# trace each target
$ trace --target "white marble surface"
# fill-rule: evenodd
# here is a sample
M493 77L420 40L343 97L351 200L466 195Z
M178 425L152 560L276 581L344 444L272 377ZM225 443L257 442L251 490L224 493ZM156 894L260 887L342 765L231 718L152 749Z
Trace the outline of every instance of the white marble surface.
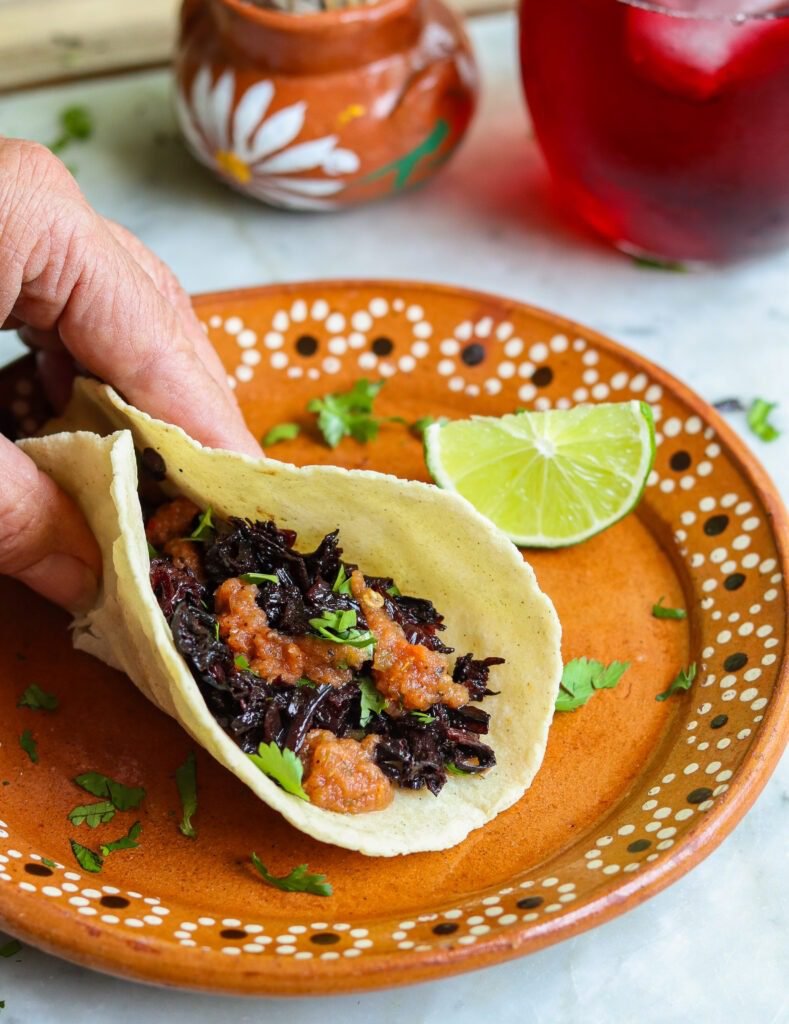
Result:
M789 252L736 267L689 275L641 269L560 221L546 200L542 167L528 130L516 72L513 18L503 15L474 21L471 31L482 65L485 97L468 142L456 159L431 186L382 205L330 216L284 214L253 205L219 186L191 162L175 137L166 74L157 72L0 98L0 132L48 141L56 135L57 112L71 102L87 103L96 117L96 137L65 155L91 203L132 229L173 266L188 290L199 291L275 281L336 276L400 277L446 281L509 295L564 313L616 337L668 368L708 398L758 395L784 403L775 421L787 433L771 446L747 436L787 497L789 492ZM756 805L733 835L690 875L636 910L603 927L523 960L453 979L397 991L327 1000L239 1000L156 990L101 976L26 948L18 959L0 960L0 994L3 1024L139 1024L144 1021L311 1024L331 1016L352 1024L374 1020L381 1024L469 1024L483 1018L505 1024L686 1024L778 1024L789 1021L787 978L789 939L789 888L786 883L789 805L789 762L785 759ZM13 341L0 339L0 364L17 350ZM741 417L728 417L742 431Z

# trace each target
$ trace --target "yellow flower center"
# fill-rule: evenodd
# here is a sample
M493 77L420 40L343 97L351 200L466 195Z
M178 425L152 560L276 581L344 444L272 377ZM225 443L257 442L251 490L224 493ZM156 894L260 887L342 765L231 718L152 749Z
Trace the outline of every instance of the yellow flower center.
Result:
M249 165L241 159L238 155L231 151L221 150L215 154L215 159L220 169L226 174L242 184L248 183L252 177Z

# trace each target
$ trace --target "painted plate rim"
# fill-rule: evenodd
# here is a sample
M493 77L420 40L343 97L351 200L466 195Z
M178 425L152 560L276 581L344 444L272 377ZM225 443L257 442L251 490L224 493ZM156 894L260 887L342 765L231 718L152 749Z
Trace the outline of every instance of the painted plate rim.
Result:
M669 853L630 877L616 876L584 905L534 925L519 922L473 945L431 950L398 959L388 952L367 955L363 962L338 960L327 963L286 959L246 965L242 973L231 957L219 969L213 952L193 950L188 965L181 958L161 959L133 951L128 941L115 934L104 937L104 944L98 949L89 921L49 901L41 901L32 920L26 895L9 886L0 887L0 925L24 941L45 951L105 972L138 981L218 993L256 995L312 995L369 990L433 980L517 958L596 927L635 907L673 883L711 853L729 835L755 801L773 771L789 738L789 617L783 617L784 655L764 718L732 786ZM324 289L336 292L371 288L396 289L474 300L483 305L522 312L566 333L576 333L648 374L650 378L683 401L719 434L738 470L747 478L770 517L770 531L777 549L784 588L789 571L789 514L774 483L749 447L706 400L667 371L632 349L585 325L529 303L465 287L394 278L346 279L328 278L201 293L192 297L197 313L203 306ZM14 363L0 370L2 376Z

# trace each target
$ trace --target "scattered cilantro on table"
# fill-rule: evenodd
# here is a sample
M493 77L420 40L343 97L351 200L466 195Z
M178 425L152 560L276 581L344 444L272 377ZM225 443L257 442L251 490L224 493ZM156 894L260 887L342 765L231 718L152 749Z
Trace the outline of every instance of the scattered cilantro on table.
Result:
M366 727L374 715L379 714L384 710L386 703L386 699L377 689L373 681L367 678L360 679L361 708L360 715L360 727Z
M59 155L72 143L85 141L93 135L94 125L92 115L86 106L79 105L73 105L63 109L59 115L60 134L48 147L53 153Z
M98 772L89 772L77 776L74 780L80 787L97 797L109 800L117 810L124 811L136 808L145 797L146 793L145 789L141 787L128 787Z
M763 441L768 442L775 440L780 436L780 431L768 421L771 413L777 406L778 402L770 402L761 398L755 398L747 410L746 421L751 431Z
M327 395L321 398L312 399L307 406L307 410L316 414L318 427L328 446L334 449L344 437L349 436L362 443L372 440L378 435L381 419L373 414L373 403L385 382L361 379L347 392Z
M26 752L29 758L32 763L38 763L39 759L36 740L33 738L31 730L27 729L22 732L19 738L20 747Z
M309 802L309 797L302 787L303 769L302 763L296 754L290 749L281 750L273 740L270 744L260 743L257 754L248 754L249 759L265 774L278 783L287 792Z
M668 607L662 604L664 599L662 596L659 600L652 608L652 614L654 618L662 619L683 620L687 618L687 613L684 609Z
M667 689L656 696L655 700L663 702L676 693L689 690L697 673L697 667L695 662L689 665L687 669L683 668L669 685Z
M56 696L45 691L37 684L28 685L17 704L18 707L25 707L36 710L54 711L58 706L59 702Z
M197 812L197 790L196 761L194 752L190 752L184 763L176 771L176 783L183 810L183 816L179 826L181 833L185 836L193 839L197 837L197 833L192 823L192 816Z
M137 841L140 835L142 828L141 822L137 821L130 828L125 836L100 846L101 855L106 858L110 854L117 851L136 849L139 845Z
M302 864L293 869L288 875L278 877L271 874L254 851L251 855L251 861L260 875L267 884L286 892L302 892L324 897L331 896L334 890L324 874L315 874L308 872L308 864Z
M73 825L78 826L86 824L91 828L95 828L99 825L107 823L115 817L116 809L110 801L103 801L98 803L77 806L70 811L67 816Z
M291 422L284 422L275 425L269 429L262 439L261 443L264 448L272 446L281 442L294 439L300 435L300 428L299 424Z
M565 664L559 691L555 707L556 711L572 711L584 705L597 690L615 687L629 666L629 662L612 661L608 666L599 661L583 657L575 659Z

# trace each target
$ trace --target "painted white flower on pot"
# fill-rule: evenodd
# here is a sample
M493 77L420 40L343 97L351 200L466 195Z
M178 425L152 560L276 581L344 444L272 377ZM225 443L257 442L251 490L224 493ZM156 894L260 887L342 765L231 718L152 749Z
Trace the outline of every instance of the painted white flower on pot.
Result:
M199 160L241 191L274 205L297 209L332 209L335 205L331 198L346 188L337 176L354 174L361 164L355 152L338 146L338 136L331 135L302 142L296 142L304 127L307 105L301 101L269 114L275 91L272 81L257 82L242 94L234 112L235 78L233 71L224 71L212 86L211 68L204 64L195 75L189 95L179 90L176 99L180 124L189 145Z

